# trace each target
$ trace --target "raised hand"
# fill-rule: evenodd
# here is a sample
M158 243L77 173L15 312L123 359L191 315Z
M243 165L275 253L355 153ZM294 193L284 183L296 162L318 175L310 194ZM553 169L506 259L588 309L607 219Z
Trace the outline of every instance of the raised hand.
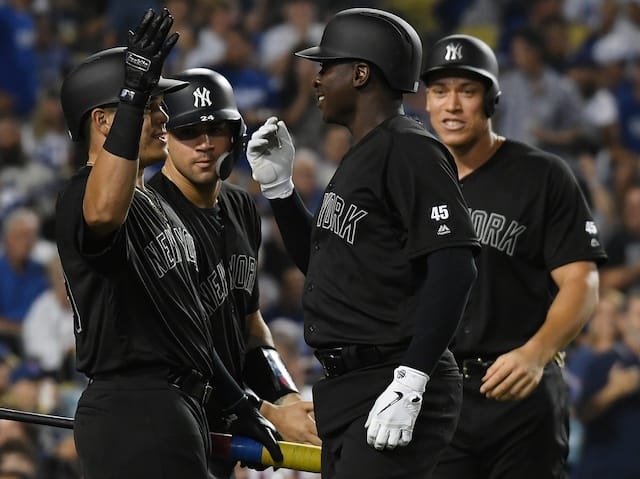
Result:
M124 87L120 95L120 100L143 106L145 105L153 89L159 81L164 62L170 51L178 40L179 36L177 32L166 38L173 23L173 19L168 10L164 8L160 15L149 9L145 14L135 31L129 31L127 52L125 58L125 70Z
M247 146L247 158L251 168L253 179L258 182L264 195L267 199L284 198L290 196L294 188L292 180L293 166L295 151L291 137L284 122L274 117L270 117L251 137Z

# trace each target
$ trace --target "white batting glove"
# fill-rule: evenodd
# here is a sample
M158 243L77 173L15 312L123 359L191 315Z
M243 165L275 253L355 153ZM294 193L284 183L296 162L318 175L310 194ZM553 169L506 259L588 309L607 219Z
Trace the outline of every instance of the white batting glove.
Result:
M421 371L405 366L399 366L394 371L394 379L386 389L377 399L369 414L365 426L367 430L367 442L377 450L394 449L398 446L406 446L411 442L414 425L422 404L422 394L424 393L429 376Z
M291 137L284 122L274 117L270 117L258 130L253 133L247 145L247 158L252 171L252 178L259 183L264 196L268 199L285 198L291 195L294 187L292 182L293 164L295 152Z

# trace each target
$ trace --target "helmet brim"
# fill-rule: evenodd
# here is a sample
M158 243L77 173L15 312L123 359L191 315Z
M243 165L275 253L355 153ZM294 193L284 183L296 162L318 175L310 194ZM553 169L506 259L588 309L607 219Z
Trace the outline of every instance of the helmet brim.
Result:
M160 77L158 83L151 93L151 96L157 96L162 94L166 94L177 91L188 86L189 83L184 81L179 80Z
M451 65L437 66L428 69L421 74L421 78L425 84L429 84L434 78L441 78L448 75L454 76L464 74L488 83L497 87L498 81L493 75L486 70L462 64L449 64Z
M213 107L209 109L203 109L196 111L190 111L183 114L173 115L171 114L171 110L168 111L169 117L167 124L167 130L170 132L176 129L201 123L212 121L227 121L240 122L242 118L238 111L234 109L217 109Z
M321 47L322 46L314 46L294 53L294 55L303 58L310 60L319 62L323 61L336 60L348 58L352 58L352 55L348 55L344 53Z

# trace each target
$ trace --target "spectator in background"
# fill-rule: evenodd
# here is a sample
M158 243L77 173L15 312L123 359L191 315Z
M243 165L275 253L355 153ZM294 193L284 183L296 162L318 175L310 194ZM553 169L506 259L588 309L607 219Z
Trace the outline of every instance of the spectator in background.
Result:
M216 0L212 5L207 17L208 20L205 26L199 31L194 48L185 54L184 67L187 68L206 67L213 68L223 61L227 53L226 35L235 24L238 18L238 13L234 3L230 0Z
M70 159L72 152L72 147L70 142L59 99L59 92L55 89L49 89L44 91L39 100L32 120L23 131L22 137L25 152L33 161L48 167L59 180L71 171Z
M629 81L621 84L617 90L616 94L618 107L620 112L620 131L622 144L624 148L629 150L635 155L640 155L640 52L627 65L630 72Z
M25 357L35 360L47 375L59 379L63 371L62 370L69 357L73 357L74 349L73 313L66 294L63 273L59 258L56 254L47 266L48 276L51 286L34 301L24 320L22 334Z
M321 202L325 185L320 185L318 178L318 164L320 160L315 150L308 148L298 148L295 153L293 172L293 181L296 186L296 190L305 205L310 212L315 213Z
M314 84L318 71L317 64L292 55L291 51L282 78L282 82L280 90L280 102L281 108L280 117L287 125L295 143L296 148L305 147L316 149L320 148L324 125L320 111L317 107L317 99ZM301 44L295 47L295 51L307 46L306 44Z
M640 183L634 183L624 192L620 225L615 229L605 246L610 259L601 269L600 274L601 288L606 289L617 289L626 292L640 289Z
M18 118L11 116L0 116L0 221L4 220L9 212L19 206L33 206L42 216L52 211L52 197L46 194L48 192L52 193L51 188L55 183L55 177L51 170L45 166L31 160L24 150L22 140L22 134Z
M537 30L526 26L514 33L511 42L511 52L514 68L501 76L500 83L503 94L500 100L500 107L496 113L496 131L511 139L531 144L567 159L571 158L570 148L582 132L581 125L582 106L577 90L571 81L555 72L545 63L545 52L542 38Z
M174 73L183 70L187 54L195 48L196 40L196 27L194 7L195 0L165 0L165 6L172 14L174 22L169 33L179 32L180 36L180 40L174 47L165 61L164 68L166 72Z
M8 0L0 4L0 57L2 61L2 73L0 77L0 113L12 113L24 118L28 117L35 105L38 88L38 72L34 46L36 38L34 20L29 8L31 3L29 0Z
M256 129L270 116L274 115L276 110L279 106L277 94L270 81L269 76L256 65L255 50L251 39L246 31L239 27L234 27L228 31L225 37L227 45L226 54L220 66L215 69L228 79L233 88L238 107L250 132ZM244 166L246 171L248 167L245 161Z
M582 99L585 124L583 125L585 138L604 147L612 148L619 145L619 113L615 98L609 90L603 87L600 75L600 69L589 51L581 51L568 63L567 75L574 83Z
M571 42L570 31L570 25L567 19L563 15L555 14L541 20L540 31L542 36L545 53L545 61L553 70L560 74L565 74L572 52L573 46Z
M637 479L640 475L640 462L637 457L638 445L638 432L640 428L640 295L636 292L629 296L625 315L621 324L622 340L607 352L597 356L590 362L582 379L583 383L582 394L577 407L578 413L585 426L585 438L580 459L572 479L590 479L610 477L617 479Z
M339 125L327 125L324 132L322 142L319 149L322 159L320 163L319 181L320 185L324 186L328 184L335 171L343 158L351 147L351 137L349 132L346 128ZM406 97L411 95L404 95ZM422 106L424 109L424 102Z
M137 25L147 10L153 8L155 12L160 9L159 1L153 0L110 0L105 4L107 5L105 14L106 20L103 41L103 48L108 48L127 44L129 28L133 25Z
M30 412L34 412L40 411L40 382L43 377L42 371L35 361L23 361L12 369L10 376L10 384L9 388L3 397L1 401L14 409Z
M271 75L278 79L283 76L290 63L291 53L302 43L317 44L321 40L324 25L317 20L316 6L312 0L285 0L282 7L283 15L283 21L267 29L262 37L259 49L259 58L262 63L261 66Z
M35 55L37 66L38 85L41 91L57 87L61 83L64 73L70 66L70 53L66 45L63 43L58 31L58 24L53 21L53 16L48 14L40 14L35 17Z
M38 458L35 450L26 443L18 440L12 440L0 446L0 479L36 479L38 470Z
M22 325L27 312L35 300L48 286L48 281L43 266L31 259L32 251L39 237L40 220L33 211L25 209L17 209L4 222L3 239L4 252L0 258L0 338L19 356L22 352L21 339Z
M302 294L304 286L304 275L297 267L292 265L283 270L279 278L279 294L278 301L269 309L263 313L264 318L267 323L276 318L285 317L295 321L301 325L303 321Z
M594 356L607 353L612 349L620 338L620 323L625 304L625 296L617 290L608 289L601 292L600 299L595 311L583 332L567 352L565 374L570 390L570 401L573 405L582 393L582 382L588 365Z

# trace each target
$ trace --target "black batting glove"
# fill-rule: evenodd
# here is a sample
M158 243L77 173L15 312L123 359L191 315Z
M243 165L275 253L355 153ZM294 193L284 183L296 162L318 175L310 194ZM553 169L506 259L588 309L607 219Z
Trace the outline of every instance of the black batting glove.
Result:
M145 14L134 32L129 30L128 41L128 46L125 58L125 71L124 86L120 94L120 100L141 107L145 106L152 91L159 81L164 62L170 51L178 40L179 36L177 32L166 38L173 23L173 18L167 9L163 9L162 13L158 15L150 8Z
M271 422L261 415L255 404L254 405L246 395L243 398L231 407L223 411L223 417L230 431L234 435L245 436L260 442L268 451L275 462L281 462L283 458L282 452L278 443L280 436Z

